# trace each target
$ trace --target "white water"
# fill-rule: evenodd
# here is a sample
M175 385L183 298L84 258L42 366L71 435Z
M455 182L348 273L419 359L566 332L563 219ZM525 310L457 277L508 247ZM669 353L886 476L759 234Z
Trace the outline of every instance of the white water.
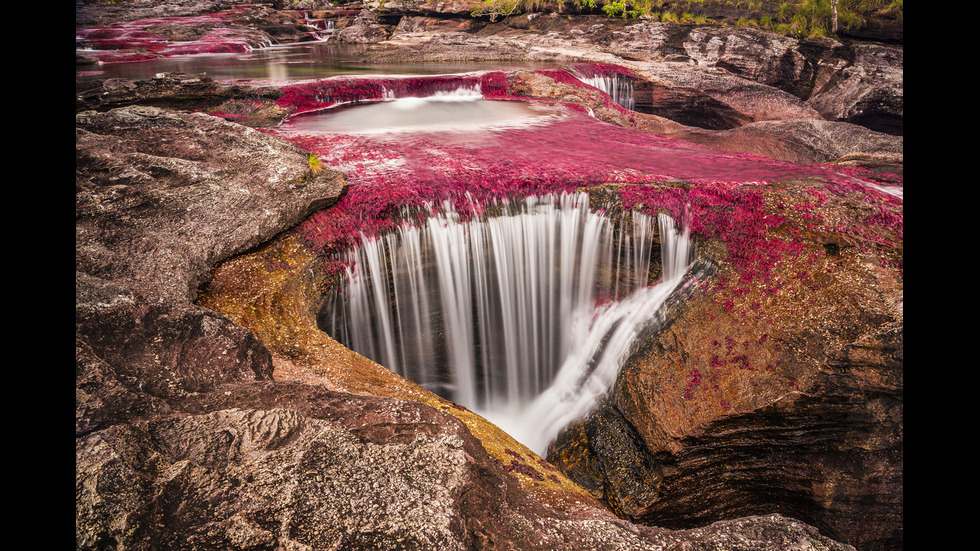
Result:
M588 77L582 76L578 76L579 80L585 83L601 90L610 96L611 99L622 107L629 110L634 110L635 105L634 94L634 88L632 80L626 77L621 78L614 74L606 76L594 76Z
M661 215L659 220L634 212L617 220L589 210L587 194L538 197L496 207L501 214L463 222L449 206L434 214L424 226L402 226L398 232L374 239L362 239L361 247L350 255L346 284L334 307L325 310L320 324L343 343L404 376L484 416L542 455L553 437L572 420L582 417L612 384L638 333L657 320L662 305L686 273L690 254L687 232L678 233L671 218ZM660 234L663 277L656 285L648 285L655 231ZM597 293L623 298L597 302ZM616 224L629 231L616 232Z
M321 41L326 41L335 31L335 21L332 19L317 19L313 18L311 13L307 12L304 16L307 25L310 29L310 35L314 40Z

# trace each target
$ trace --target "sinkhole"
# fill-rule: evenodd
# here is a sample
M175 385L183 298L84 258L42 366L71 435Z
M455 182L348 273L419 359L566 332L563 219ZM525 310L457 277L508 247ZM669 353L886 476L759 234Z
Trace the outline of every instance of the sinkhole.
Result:
M433 208L423 224L405 224L389 234L362 238L359 247L346 253L344 280L329 292L318 315L318 326L346 346L430 390L481 415L542 456L551 440L570 422L585 415L611 386L640 333L663 317L667 299L677 289L690 265L691 249L687 230L680 230L671 216L589 209L589 194L577 193L534 197L485 206L480 215L464 218L448 203Z

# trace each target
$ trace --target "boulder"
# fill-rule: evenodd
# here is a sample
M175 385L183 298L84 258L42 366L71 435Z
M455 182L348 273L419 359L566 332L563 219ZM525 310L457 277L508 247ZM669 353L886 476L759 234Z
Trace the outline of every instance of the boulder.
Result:
M899 167L903 164L904 142L902 137L874 131L859 125L843 122L819 120L781 120L749 123L732 129L711 130L689 127L667 130L661 133L668 136L725 150L759 155L794 163L809 164L838 164L891 165Z
M111 282L123 282L144 296L173 303L192 300L215 262L252 248L339 198L345 183L337 171L312 172L308 153L293 144L209 115L133 105L105 112L85 111L76 114L76 271Z
M826 119L850 122L878 131L896 135L903 135L904 104L903 85L903 48L881 44L854 43L851 48L848 63L839 63L839 69L824 71L807 102Z
M76 429L84 433L109 422L113 415L137 414L147 408L155 412L162 404L155 398L205 391L222 382L241 380L267 380L272 374L271 355L251 333L223 317L193 305L199 286L208 280L212 264L264 242L289 225L336 200L345 185L342 176L333 170L312 174L307 153L296 146L215 117L134 105L105 112L83 111L76 116Z

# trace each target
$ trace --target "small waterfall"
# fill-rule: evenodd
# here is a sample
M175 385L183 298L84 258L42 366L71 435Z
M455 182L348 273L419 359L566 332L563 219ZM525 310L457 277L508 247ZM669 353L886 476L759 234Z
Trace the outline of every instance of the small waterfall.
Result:
M655 320L662 305L686 273L690 252L687 232L678 232L671 217L628 213L615 218L589 210L588 194L566 194L491 205L483 217L465 221L446 203L422 226L405 225L385 236L362 239L360 248L349 253L346 282L321 310L320 326L343 343L405 377L483 415L539 453L568 422L584 415L611 385L637 334ZM656 231L660 233L663 274L659 283L649 285Z
M607 74L587 75L579 73L575 76L584 83L599 89L608 94L613 101L622 107L629 110L634 110L635 106L633 79L616 73Z
M326 41L335 32L335 19L314 18L312 13L306 12L304 15L304 21L307 27L311 29L309 33L310 37L318 41Z
M413 109L425 104L459 102L472 102L483 99L479 83L468 85L461 85L451 90L442 91L438 90L422 96L397 96L394 91L382 85L382 100L395 102L395 107L403 109Z

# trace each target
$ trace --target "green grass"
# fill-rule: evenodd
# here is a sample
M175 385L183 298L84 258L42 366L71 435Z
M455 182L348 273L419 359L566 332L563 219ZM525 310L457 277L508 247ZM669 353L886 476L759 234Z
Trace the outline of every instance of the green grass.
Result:
M481 7L473 12L473 16L485 16L493 20L506 16L525 13L578 11L627 19L645 17L665 22L702 25L714 23L757 28L801 38L832 35L832 20L830 0L802 0L798 2L781 2L777 0L483 0ZM866 25L870 14L887 11L902 21L903 0L840 0L838 6L838 28L842 30L854 30ZM722 7L738 15L722 21L713 20L702 14L710 7Z

